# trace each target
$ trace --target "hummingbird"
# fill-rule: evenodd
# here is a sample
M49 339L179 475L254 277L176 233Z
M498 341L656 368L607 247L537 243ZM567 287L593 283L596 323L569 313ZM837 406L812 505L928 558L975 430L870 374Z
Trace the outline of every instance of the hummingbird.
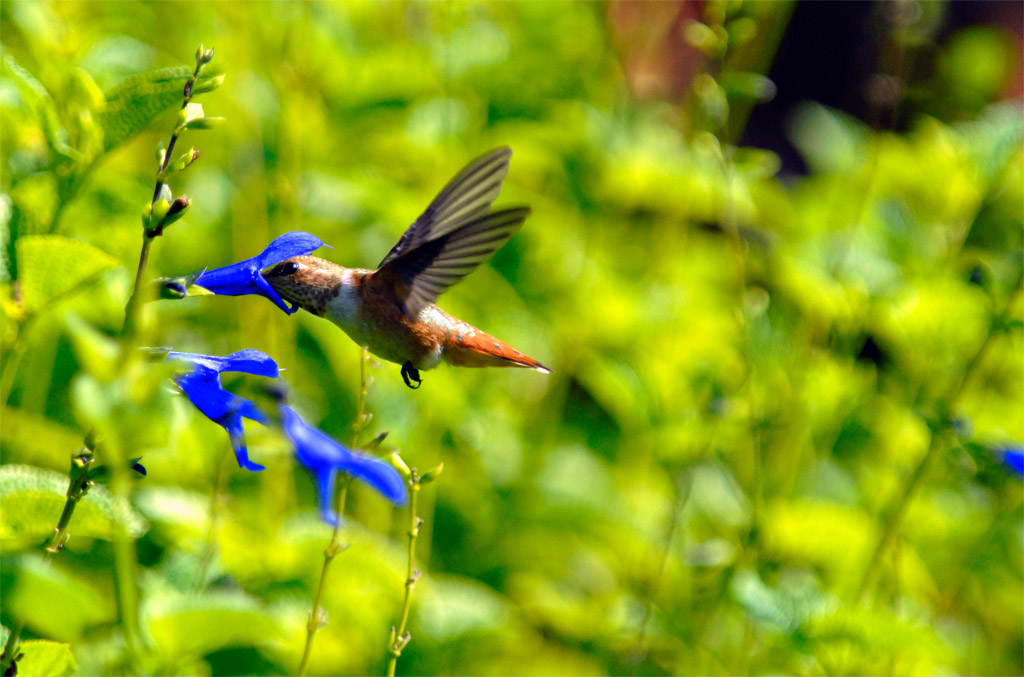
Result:
M283 299L340 327L348 336L380 358L401 365L401 375L406 385L414 389L423 384L419 371L435 368L441 362L464 367L524 367L550 374L550 369L496 338L438 308L433 302L447 289L483 263L521 227L531 210L525 206L490 211L509 169L512 150L504 146L484 154L462 169L441 191L394 245L376 269L348 268L315 256L297 256L281 261L264 274L265 279Z

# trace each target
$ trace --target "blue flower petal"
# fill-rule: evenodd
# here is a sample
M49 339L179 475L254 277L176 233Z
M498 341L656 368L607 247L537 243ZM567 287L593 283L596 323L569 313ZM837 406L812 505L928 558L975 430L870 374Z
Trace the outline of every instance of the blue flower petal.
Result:
M300 231L294 231L278 237L258 256L227 266L203 272L195 280L194 284L216 294L233 296L254 294L266 297L288 314L296 312L298 308L290 308L262 276L262 270L293 256L306 255L325 245L321 240L312 234Z
M1008 446L997 451L1002 457L1003 464L1014 473L1020 476L1024 476L1024 447Z
M208 418L224 428L228 433L240 467L253 471L264 470L263 466L249 460L245 443L243 417L266 425L270 418L252 402L224 389L219 376L223 371L234 371L269 377L277 377L280 371L276 363L263 352L251 349L237 352L224 357L189 353L170 352L165 359L186 361L194 365L191 371L177 375L172 378L192 404Z
M316 470L315 477L317 486L319 511L322 519L332 526L337 526L339 518L337 513L333 507L333 499L336 483L337 470L334 468L327 467Z
M326 472L343 471L367 483L395 504L404 504L407 499L405 483L396 470L388 464L378 459L355 453L321 431L305 423L294 410L287 406L281 406L282 422L285 433L293 443L297 460L317 476L321 514L328 523L330 515L325 510L330 507L335 485L324 486L322 474Z
M319 248L327 246L317 237L307 232L299 231L293 231L280 236L273 241L257 258L260 271L294 256L306 255Z
M192 404L208 418L214 421L219 421L237 408L237 400L243 399L223 389L215 373L211 379L198 370L177 376L173 379Z
M171 351L165 359L170 360L176 359L186 361L218 374L227 371L246 373L254 375L277 378L280 371L278 366L272 358L264 352L254 349L247 349L224 356L217 356Z
M254 292L267 298L273 302L283 311L288 315L296 313L299 308L296 306L289 306L271 286L260 273L255 280L255 285L259 292Z
M240 467L252 471L260 471L265 469L265 466L252 462L248 457L243 424L241 415L234 413L227 416L219 422L229 434L230 441Z
M403 479L391 465L379 459L352 453L349 459L347 467L341 467L347 472L371 485L390 501L398 505L404 505L407 499L406 485Z

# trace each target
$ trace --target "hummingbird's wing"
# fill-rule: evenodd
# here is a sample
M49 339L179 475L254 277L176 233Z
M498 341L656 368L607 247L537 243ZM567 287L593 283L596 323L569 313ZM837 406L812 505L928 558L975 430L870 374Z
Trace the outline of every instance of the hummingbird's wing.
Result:
M478 213L461 222L453 224L442 235L431 238L389 260L371 276L371 284L384 286L390 290L402 305L407 317L414 320L423 308L434 302L439 295L490 257L523 223L530 212L529 207L517 207L490 213Z
M474 215L488 212L491 205L500 192L503 181L507 174L512 151L506 146L491 151L474 160L456 175L442 190L422 214L406 231L382 261L380 267L425 242L444 235Z

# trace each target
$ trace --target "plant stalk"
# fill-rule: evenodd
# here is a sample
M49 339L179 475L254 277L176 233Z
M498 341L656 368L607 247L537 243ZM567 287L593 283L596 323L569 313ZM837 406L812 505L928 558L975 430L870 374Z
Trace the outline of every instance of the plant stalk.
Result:
M302 677L306 674L311 653L313 639L318 629L327 623L320 606L329 567L334 558L350 546L341 541L340 532L349 486L353 477L346 473L341 473L340 484L335 500L335 511L338 521L333 530L331 541L324 552L324 561L312 607L307 624L307 633L302 656L297 674ZM366 374L366 366L370 358L368 348L363 345L360 362L360 387L358 392L356 417L353 426L352 446L357 448L360 433L366 426L368 422L365 412L367 392L373 379Z
M86 479L86 472L76 473L74 461L64 506L52 536L43 547L45 553L44 558L47 563L51 562L53 558L67 542L69 525L79 501L84 497L90 488L90 484ZM0 675L6 675L12 669L12 665L17 658L18 648L21 634L24 629L24 623L19 621L12 629L0 655ZM73 459L83 457L87 449L83 449L71 455ZM86 465L92 461L88 460Z
M415 569L415 547L420 527L424 521L417 515L417 502L420 486L420 480L415 469L412 469L409 481L410 495L410 528L408 534L408 556L407 575L402 613L398 629L392 627L391 636L388 653L389 657L387 672L388 677L394 677L398 659L411 639L411 635L406 629L410 613L414 587L422 572Z
M331 563L337 555L349 547L347 543L341 543L340 532L342 516L344 512L348 488L352 477L346 474L342 479L335 502L335 510L338 516L338 522L334 528L331 541L324 553L324 562L315 594L312 608L307 625L307 633L302 658L297 673L301 677L306 675L314 637L319 628L326 624L321 607L322 596L326 585L327 574Z
M125 307L125 316L122 332L122 336L133 336L135 332L137 317L149 255L149 250L153 240L162 233L152 232L144 225L143 232L143 242L139 262L132 293ZM153 194L150 205L155 204L159 198L164 185L165 172L170 164L174 148L180 134L177 125L171 135L165 152L157 172ZM191 101L193 88L205 63L197 58L196 67L184 86L182 109L186 108Z
M122 330L122 336L134 336L141 293L148 263L150 249L154 238L144 231L141 252L132 293L126 305L124 322Z
M225 467L230 456L225 454L217 463L214 481L211 489L210 502L208 513L208 526L205 540L204 551L199 570L193 585L193 593L197 594L203 590L206 584L206 577L216 549L216 533L220 512L220 497L224 490L224 486L227 475Z

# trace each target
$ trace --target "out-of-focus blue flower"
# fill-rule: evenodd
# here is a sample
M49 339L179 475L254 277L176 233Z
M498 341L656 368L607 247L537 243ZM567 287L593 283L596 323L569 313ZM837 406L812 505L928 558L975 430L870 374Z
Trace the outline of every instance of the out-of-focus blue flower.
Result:
M289 307L262 275L262 271L278 263L294 256L306 255L325 245L319 238L307 232L295 231L284 234L277 238L259 255L250 259L221 268L204 271L195 279L193 284L215 294L235 296L253 294L264 296L273 302L288 315L297 311L298 307Z
M338 517L332 505L338 470L346 472L370 485L395 504L404 504L407 499L405 483L397 471L384 461L355 453L321 431L305 423L292 408L282 405L281 409L283 429L288 438L293 442L297 459L314 475L317 485L320 514L325 521L333 526L337 525Z
M224 390L219 375L227 370L274 378L279 376L279 367L268 355L258 350L250 349L237 352L224 357L176 352L170 352L165 359L187 361L194 365L193 370L173 377L176 383L192 404L211 420L222 426L227 431L240 467L253 471L263 470L264 466L249 461L244 435L243 417L266 425L269 419L253 402Z
M1024 476L1024 447L1020 446L1006 446L996 450L996 454L1001 457L1001 461L1006 467L1019 476Z

